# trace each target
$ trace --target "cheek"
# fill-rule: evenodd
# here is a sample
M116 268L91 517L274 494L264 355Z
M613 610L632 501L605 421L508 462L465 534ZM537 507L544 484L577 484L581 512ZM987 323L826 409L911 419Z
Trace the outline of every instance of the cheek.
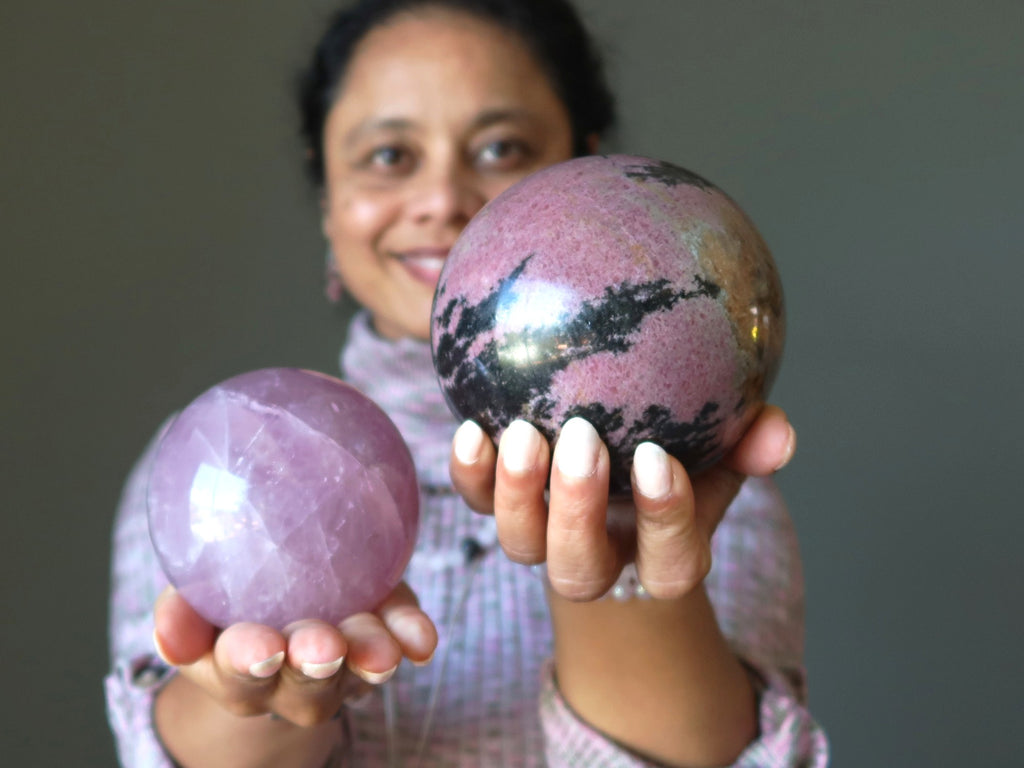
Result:
M324 234L333 242L344 243L349 247L360 244L371 246L384 234L396 215L396 207L393 201L373 196L361 195L339 195L331 198L325 214L324 223Z

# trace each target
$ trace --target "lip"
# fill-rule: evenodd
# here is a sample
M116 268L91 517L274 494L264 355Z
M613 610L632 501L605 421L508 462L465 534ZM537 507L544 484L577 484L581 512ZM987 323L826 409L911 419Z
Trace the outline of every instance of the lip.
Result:
M394 254L401 265L416 280L430 286L432 288L436 286L449 251L449 247L425 247L401 251Z

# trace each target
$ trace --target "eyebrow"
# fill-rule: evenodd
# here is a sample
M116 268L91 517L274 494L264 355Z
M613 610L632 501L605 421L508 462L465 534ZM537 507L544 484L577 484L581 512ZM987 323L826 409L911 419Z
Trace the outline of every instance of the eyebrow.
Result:
M494 124L509 121L524 121L529 122L535 119L534 114L528 110L517 108L511 108L509 109L498 109L488 110L482 113L475 118L472 124L472 128L477 130L488 127Z
M346 136L344 141L347 146L351 146L363 136L376 131L386 131L401 132L410 130L415 127L415 122L408 118L371 118L360 123L352 128ZM471 131L480 130L495 124L510 121L523 121L530 122L535 119L533 113L524 109L511 108L486 110L475 117L470 126Z
M411 129L414 124L411 120L403 118L370 118L353 127L346 135L344 141L345 145L350 147L358 141L365 134L383 130L399 132Z

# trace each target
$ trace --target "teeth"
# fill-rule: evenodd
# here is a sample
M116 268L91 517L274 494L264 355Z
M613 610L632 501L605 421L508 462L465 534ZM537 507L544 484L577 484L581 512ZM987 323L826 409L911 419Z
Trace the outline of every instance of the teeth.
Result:
M416 257L406 260L415 262L419 266L426 269L440 270L443 266L445 259L442 257Z

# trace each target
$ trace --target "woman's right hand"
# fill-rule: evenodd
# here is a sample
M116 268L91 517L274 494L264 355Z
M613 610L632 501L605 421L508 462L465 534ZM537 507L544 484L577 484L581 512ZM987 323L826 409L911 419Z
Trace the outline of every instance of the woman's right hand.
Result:
M374 612L355 614L335 626L319 620L300 620L279 631L264 625L240 622L221 631L206 621L170 586L161 594L156 603L154 641L161 657L212 698L224 710L239 717L273 714L295 725L309 727L331 719L346 701L389 679L404 656L416 664L428 663L438 642L434 624L420 609L412 590L402 582Z

